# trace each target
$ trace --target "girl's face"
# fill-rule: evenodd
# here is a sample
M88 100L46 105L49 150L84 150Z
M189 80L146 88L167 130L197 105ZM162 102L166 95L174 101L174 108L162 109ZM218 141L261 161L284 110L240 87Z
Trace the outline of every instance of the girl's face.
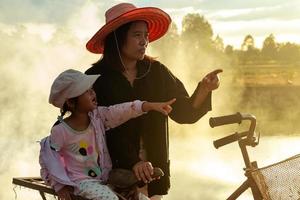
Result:
M128 60L132 60L136 61L137 60L141 60L144 58L146 49L149 42L148 35L149 35L148 30L148 28L146 22L142 21L139 21L132 23L127 33L126 40L123 47L122 46L121 52L123 59Z
M81 112L88 112L93 110L97 108L97 105L96 94L92 88L90 89L89 89L84 93L78 97L77 105L76 106L76 110L80 111Z

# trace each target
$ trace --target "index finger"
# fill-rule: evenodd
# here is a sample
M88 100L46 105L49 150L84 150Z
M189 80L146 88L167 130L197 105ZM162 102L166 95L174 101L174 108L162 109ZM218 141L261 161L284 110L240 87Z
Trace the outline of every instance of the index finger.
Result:
M151 174L153 174L153 169L150 168L150 166L145 166L144 173L145 176L147 180L147 182L151 182L152 180Z
M172 105L176 100L176 98L174 98L166 102L167 105Z
M213 74L216 75L224 71L221 69L217 69L213 71L209 74Z

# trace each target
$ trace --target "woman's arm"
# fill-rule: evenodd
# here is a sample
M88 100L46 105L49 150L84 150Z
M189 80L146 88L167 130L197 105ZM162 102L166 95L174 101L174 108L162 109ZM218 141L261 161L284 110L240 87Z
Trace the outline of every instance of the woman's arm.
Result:
M199 109L207 97L210 92L218 88L220 83L219 79L218 74L222 72L222 70L220 69L218 69L211 72L204 77L200 85L195 92L195 97L193 98L192 105L194 108Z
M211 110L211 90L205 90L207 89L211 89L211 85L215 85L214 75L216 73L211 73L206 76L198 85L192 96L189 96L182 82L167 69L164 65L160 64L160 71L161 75L162 87L165 91L165 98L176 98L176 102L173 105L173 109L169 116L178 123L193 123L200 119L204 115ZM207 82L208 80L210 81L214 80L213 82Z

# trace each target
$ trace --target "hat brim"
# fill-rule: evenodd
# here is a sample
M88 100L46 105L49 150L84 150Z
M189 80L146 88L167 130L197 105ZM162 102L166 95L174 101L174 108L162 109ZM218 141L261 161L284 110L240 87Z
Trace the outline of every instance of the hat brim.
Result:
M81 95L87 91L88 89L92 88L93 85L100 76L101 75L85 75L83 79L81 80L79 84L75 86L74 91L74 93L68 98L73 98Z
M164 35L168 30L171 20L170 16L166 13L160 9L153 7L146 7L142 8L138 8L123 14L106 24L87 42L86 47L90 52L98 54L102 54L104 49L104 41L107 35L122 25L126 24L126 23L139 20L144 21L148 24L149 38L149 42L155 41Z
M86 75L80 82L80 83L74 86L72 94L61 94L59 99L53 100L55 99L51 100L50 98L49 102L53 104L55 106L59 108L63 108L64 103L69 99L80 96L80 95L84 94L87 90L91 88L100 75Z

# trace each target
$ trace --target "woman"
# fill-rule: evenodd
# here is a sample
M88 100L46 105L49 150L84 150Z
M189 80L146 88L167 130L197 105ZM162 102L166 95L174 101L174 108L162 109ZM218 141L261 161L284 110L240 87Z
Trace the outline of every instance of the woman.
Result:
M169 117L179 123L194 123L204 115L211 109L211 91L217 89L219 85L218 73L222 72L222 70L216 70L208 74L199 84L191 97L188 94L181 81L172 74L166 66L144 54L149 43L163 36L167 31L171 22L169 15L160 9L151 7L141 8L136 8L133 4L121 3L109 9L106 13L106 23L90 40L87 44L87 48L90 52L95 53L103 54L102 58L85 72L88 74L102 74L94 85L94 89L97 95L98 101L103 107L136 99L151 101L165 101L172 98L177 98ZM148 184L148 194L151 199L159 199L166 194L170 186L168 130L168 118L158 113L149 112L149 114L136 119L131 120L119 127L109 131L107 135L107 142L110 155L112 159L113 168L121 168L132 169L138 178ZM164 171L165 175L158 180L151 180L151 175L153 172L153 166L158 167Z

